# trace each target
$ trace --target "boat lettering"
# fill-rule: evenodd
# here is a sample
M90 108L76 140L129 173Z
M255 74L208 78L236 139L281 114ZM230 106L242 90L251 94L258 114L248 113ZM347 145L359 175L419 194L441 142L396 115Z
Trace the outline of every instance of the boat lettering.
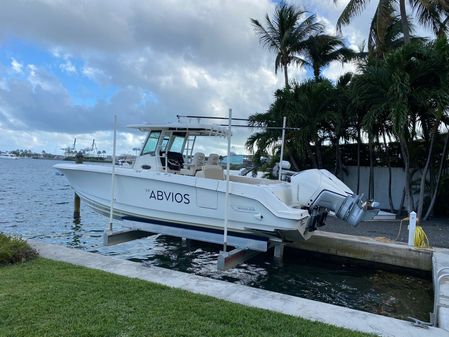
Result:
M146 189L146 193L150 193L149 199L152 199L162 201L164 200L179 203L190 204L190 195L186 193L186 194L179 193L169 192L158 190L156 190Z

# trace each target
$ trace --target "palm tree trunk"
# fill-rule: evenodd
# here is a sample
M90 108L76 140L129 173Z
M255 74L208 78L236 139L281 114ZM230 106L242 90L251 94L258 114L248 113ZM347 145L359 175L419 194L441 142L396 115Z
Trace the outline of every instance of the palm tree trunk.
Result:
M447 152L448 148L449 136L449 131L446 136L446 140L445 141L438 172L436 179L435 188L427 211L424 217L424 220L427 220L432 212L436 199L436 197L438 193L439 185L444 166L444 164L446 161Z
M418 209L417 218L420 220L423 212L424 203L425 185L427 174L429 170L429 168L432 156L433 149L435 138L439 123L437 120L431 132L431 136L426 163L422 173L420 184L420 188L418 205Z
M336 176L340 179L342 178L341 174L342 168L342 161L341 148L339 144L339 141L338 138L335 144L336 154L335 152L336 158L335 172L335 176Z
M290 163L292 164L294 169L297 171L299 170L299 167L293 154L292 151L288 151L288 155Z
M360 192L360 164L361 158L360 154L361 150L361 141L360 128L358 129L357 140L357 189L356 193L359 194Z
M320 68L315 66L313 68L315 81L318 81L319 79L320 72Z
M321 143L319 139L317 138L315 142L315 146L316 150L317 160L318 168L321 169L323 168L322 154L321 151Z
M404 44L408 44L410 41L410 33L406 10L405 0L399 0L400 10L401 20L402 30L404 37Z
M389 176L388 177L388 198L389 202L390 212L394 212L394 207L392 197L392 191L391 187L392 183L392 173L390 155L386 139L385 130L382 134L385 148L386 157L388 169Z
M309 143L305 144L305 149L308 159L309 157L312 163L312 167L314 168L318 168L315 155L313 152L311 147Z
M405 194L405 187L403 190L401 199L399 208L398 209L398 214L400 215L402 214L403 206L404 208Z
M285 88L289 87L288 74L287 64L284 64L283 66L284 70L285 86Z
M373 145L373 141L372 137L369 137L369 145L368 143L369 149L369 179L368 184L369 182L368 191L368 199L373 201L374 197L374 170Z
M405 196L407 200L408 204L407 205L407 210L409 214L414 208L411 192L411 186L410 165L410 161L408 147L406 141L402 135L399 136L401 151L404 163L404 167L405 175L404 184Z

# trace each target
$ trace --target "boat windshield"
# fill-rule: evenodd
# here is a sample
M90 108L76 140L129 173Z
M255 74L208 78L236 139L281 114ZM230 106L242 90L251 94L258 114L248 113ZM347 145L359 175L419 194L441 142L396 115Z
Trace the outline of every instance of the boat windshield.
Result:
M165 135L162 140L160 148L160 151L165 152L170 139L171 138L167 135Z
M142 151L142 155L149 154L150 154L154 155L158 142L161 132L162 131L151 131L144 146Z
M172 142L170 149L171 153L172 152L182 153L185 140L185 135L181 136L179 135L175 135Z

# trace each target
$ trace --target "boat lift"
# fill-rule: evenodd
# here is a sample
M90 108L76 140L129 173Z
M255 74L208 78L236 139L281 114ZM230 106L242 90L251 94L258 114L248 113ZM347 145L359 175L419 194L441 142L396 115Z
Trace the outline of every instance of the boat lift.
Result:
M222 271L230 269L261 253L267 252L269 249L274 248L274 258L278 261L282 260L284 248L284 242L275 236L263 235L259 234L238 236L229 234L227 230L228 224L228 212L225 212L224 225L224 230L208 231L203 231L190 226L180 227L175 227L149 222L148 222L144 231L137 226L126 230L113 231L113 218L115 195L115 177L116 143L117 115L114 115L113 151L112 156L112 177L111 202L108 227L104 232L103 237L104 245L113 245L158 234L178 237L183 240L187 239L217 244L223 244L223 250L220 251L217 263L217 269ZM230 158L232 121L247 121L246 119L238 118L232 118L232 111L230 108L228 118L222 117L188 116L177 116L178 118L193 118L200 119L202 118L228 120L228 129L227 146L228 158ZM228 209L229 183L229 173L226 179L225 209ZM283 153L283 149L286 125L286 119L284 116L282 131L281 153ZM228 159L227 166L227 171L230 172L230 162ZM228 246L235 247L228 252Z
M147 223L145 230L139 229L138 226L125 230L115 231L108 229L104 231L103 237L104 245L108 246L143 238L159 234L164 235L181 238L183 240L192 240L216 244L223 244L224 240L223 231L214 233L190 228L181 228L149 223ZM276 261L282 261L284 245L281 239L274 237L240 237L227 234L227 245L235 248L229 251L220 251L217 263L217 269L222 271L230 269L261 253L266 253L269 249L274 248L274 257Z

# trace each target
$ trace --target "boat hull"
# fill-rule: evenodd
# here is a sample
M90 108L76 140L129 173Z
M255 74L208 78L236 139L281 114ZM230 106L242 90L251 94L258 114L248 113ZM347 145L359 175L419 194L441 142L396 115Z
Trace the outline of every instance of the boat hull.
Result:
M144 229L146 223L189 228L197 228L205 231L222 232L224 227L225 181L161 172L137 170L130 168L116 168L115 183L114 217L139 222L139 228ZM289 207L273 193L273 186L251 185L235 182L230 182L228 230L238 235L277 236L292 241L309 238L310 234L306 229L309 216L306 210ZM64 174L78 195L97 212L108 215L110 211L112 190L111 166L64 164L54 166ZM281 182L277 188L288 188L287 184Z

